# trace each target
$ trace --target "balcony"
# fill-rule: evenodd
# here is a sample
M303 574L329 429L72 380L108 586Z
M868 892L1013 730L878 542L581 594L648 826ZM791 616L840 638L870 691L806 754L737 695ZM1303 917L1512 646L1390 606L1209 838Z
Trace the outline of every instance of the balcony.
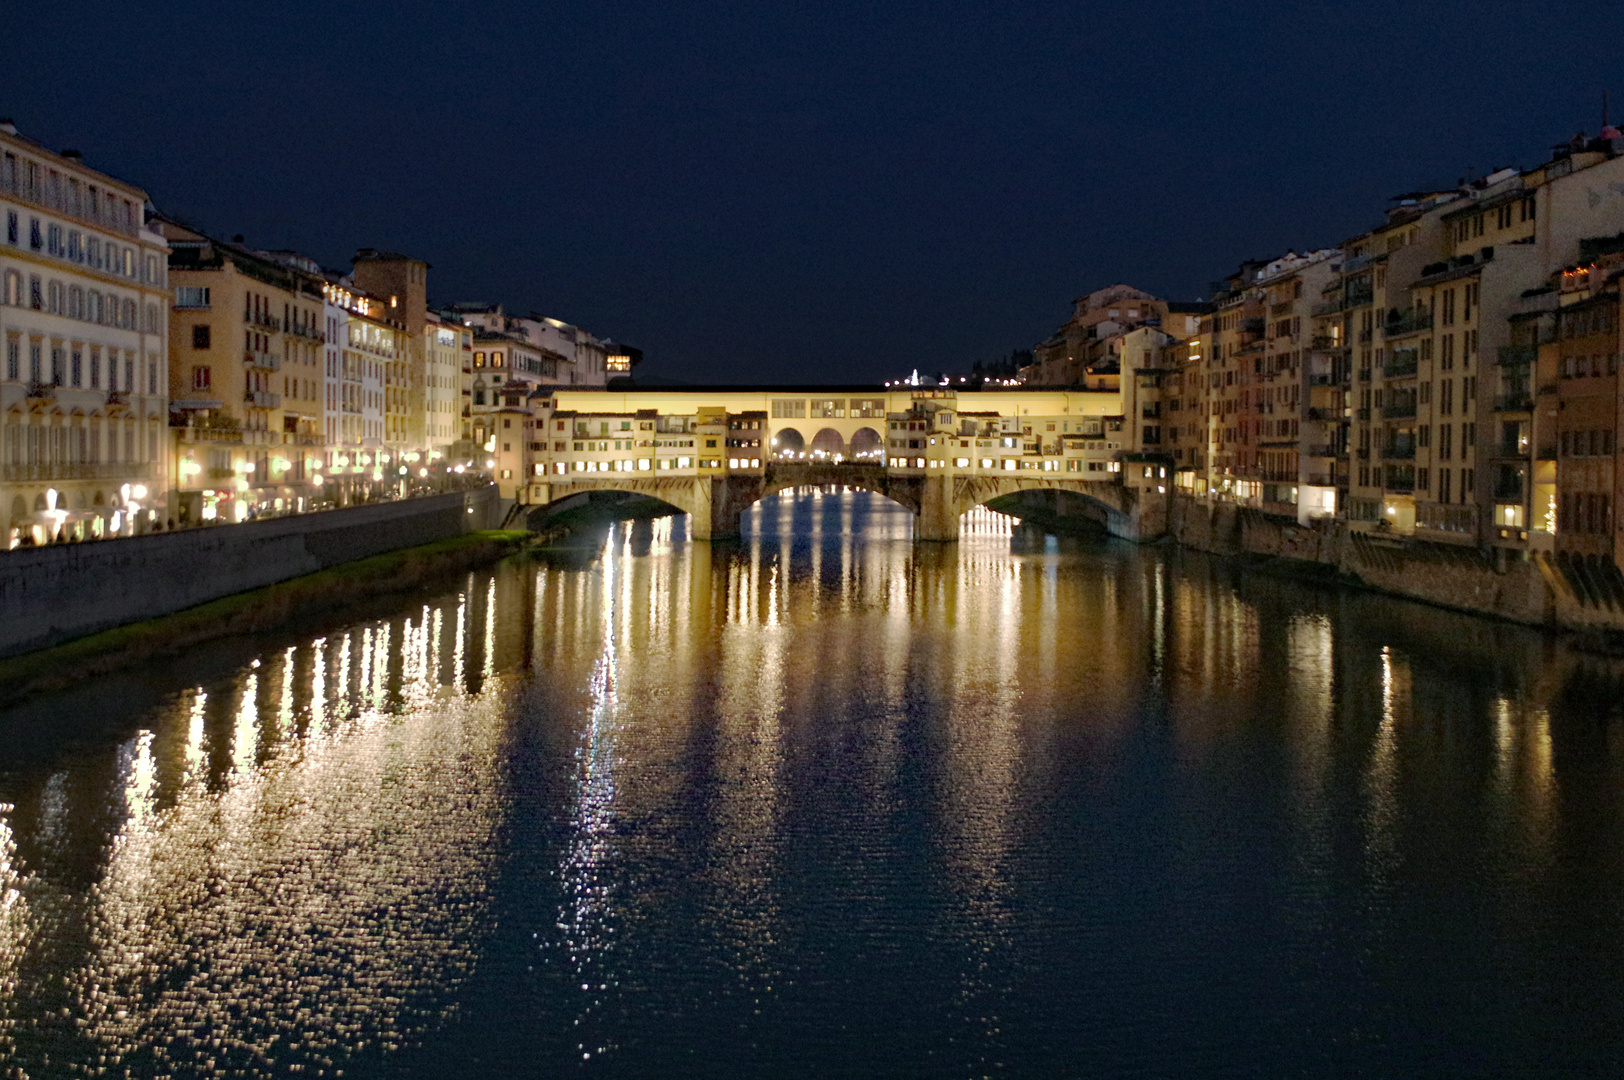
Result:
M1386 339L1390 341L1396 338L1431 329L1433 322L1431 313L1412 309L1402 314L1399 318L1389 320L1383 328Z
M269 371L279 371L281 367L281 359L280 354L254 350L245 351L245 365Z
M1305 456L1315 458L1333 458L1339 456L1338 448L1332 444L1319 444L1305 446L1302 451Z
M1413 468L1404 467L1386 470L1383 486L1386 491L1404 494L1411 493L1415 490L1415 478Z
M1309 346L1310 350L1332 352L1340 351L1342 347L1339 339L1329 335L1315 335L1310 338Z
M1324 473L1308 473L1303 479L1303 483L1314 486L1333 487L1337 484L1334 474Z
M1494 399L1491 411L1498 412L1530 412L1532 407L1532 399L1526 390L1522 390L1502 395Z
M1397 419L1414 418L1416 414L1416 403L1413 399L1390 404L1382 407L1381 414L1384 419Z
M1520 502L1524 499L1524 487L1521 476L1498 478L1493 491L1493 496L1497 501Z
M106 405L110 407L127 406L129 402L129 393L126 391L120 391L115 390L107 392Z
M1325 422L1340 422L1344 417L1344 410L1340 408L1311 407L1307 411L1307 418L1312 421Z
M0 474L6 481L99 480L148 480L154 477L154 463L8 463L0 467Z
M1261 317L1251 317L1240 320L1238 328L1239 332L1247 334L1260 335L1265 332L1265 320Z
M244 433L239 429L186 426L178 426L173 429L179 441L193 443L222 443L237 444L243 441Z
M1311 374L1309 377L1309 385L1319 387L1329 387L1339 385L1338 381L1335 376L1328 374Z
M1537 360L1538 349L1534 344L1503 346L1498 347L1496 364L1504 366L1531 363Z
M1383 368L1384 376L1390 378L1413 376L1418 372L1418 350L1413 348L1408 349L1395 350L1392 357Z
M49 402L55 400L58 388L55 384L37 381L31 381L27 387L26 396L31 399Z
M273 409L280 407L280 395L274 392L253 390L246 390L244 400L247 405L260 408Z
M290 335L305 338L319 344L325 343L325 334L311 326L292 325L286 332Z
M248 315L245 320L250 325L271 332L281 332L283 327L280 319L267 313L254 313Z
M1384 447L1382 451L1382 459L1387 460L1414 460L1416 453L1416 446L1410 442L1395 442Z
M1369 421L1371 417L1371 409L1368 407L1360 407L1355 412L1356 418L1360 421Z
M1503 440L1493 445L1491 456L1496 458L1521 461L1527 459L1529 450L1527 440L1517 440L1507 441Z
M1557 460L1558 454L1558 448L1554 444L1547 446L1541 446L1538 451L1537 458L1541 461L1553 461Z
M1160 403L1142 405L1141 413L1142 419L1159 419L1162 414Z

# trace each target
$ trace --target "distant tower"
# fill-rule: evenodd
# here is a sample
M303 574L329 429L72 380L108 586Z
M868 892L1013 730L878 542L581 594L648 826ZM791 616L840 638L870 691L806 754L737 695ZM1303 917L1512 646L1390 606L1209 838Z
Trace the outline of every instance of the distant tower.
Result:
M404 324L409 333L415 336L422 334L427 314L426 277L430 264L403 254L363 248L352 259L354 280L359 287L393 305L389 311L389 317Z

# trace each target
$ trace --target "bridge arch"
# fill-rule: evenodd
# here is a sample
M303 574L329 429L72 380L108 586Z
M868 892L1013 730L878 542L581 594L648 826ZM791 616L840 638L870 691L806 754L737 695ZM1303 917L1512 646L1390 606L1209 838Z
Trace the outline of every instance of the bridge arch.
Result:
M533 504L519 508L526 527L535 532L558 525L588 527L609 521L694 513L696 509L696 494L691 483L670 484L655 480L611 480L604 478L599 482L574 488L546 503ZM665 513L657 512L663 503Z
M1136 540L1160 535L1166 528L1166 500L1154 498L1156 491L1113 482L1088 482L1051 475L930 475L924 472L897 472L875 462L769 458L760 472L673 477L643 474L596 474L582 481L546 485L548 501L524 510L531 528L545 527L551 515L589 501L594 492L622 493L608 498L625 498L627 493L656 500L692 517L691 536L701 540L737 536L741 515L762 498L798 487L848 487L875 492L915 513L914 536L922 541L956 540L963 513L985 503L1000 511L1019 499L1029 508L1019 515L1039 523L1046 517L1093 520L1115 535Z

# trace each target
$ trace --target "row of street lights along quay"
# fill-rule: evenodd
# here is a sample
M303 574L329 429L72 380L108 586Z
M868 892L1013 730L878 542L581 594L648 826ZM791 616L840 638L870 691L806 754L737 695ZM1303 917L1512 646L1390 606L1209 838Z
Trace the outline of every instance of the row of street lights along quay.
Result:
M98 506L90 513L69 510L67 494L54 487L46 490L41 521L28 528L13 529L8 544L11 549L132 537L201 526L212 526L324 511L350 505L417 498L488 486L495 462L450 462L443 451L358 451L336 452L329 461L318 464L305 482L315 490L302 496L253 483L259 466L253 461L238 462L219 486L198 490L202 505L194 518L164 512L165 499L157 498L147 484L123 484L107 507ZM181 483L194 479L204 470L201 462L182 460L175 469ZM294 464L284 456L271 457L268 469L286 475Z

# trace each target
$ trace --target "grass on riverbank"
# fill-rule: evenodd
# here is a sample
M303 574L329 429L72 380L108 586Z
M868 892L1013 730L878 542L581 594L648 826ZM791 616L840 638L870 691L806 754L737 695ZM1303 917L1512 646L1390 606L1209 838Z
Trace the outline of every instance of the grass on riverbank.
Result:
M99 675L151 656L167 654L216 638L266 630L292 619L329 611L364 598L409 589L430 578L470 568L517 551L533 538L524 530L483 530L374 556L202 604L192 608L88 635L50 648L0 660L0 704L35 693L60 688L87 677Z

